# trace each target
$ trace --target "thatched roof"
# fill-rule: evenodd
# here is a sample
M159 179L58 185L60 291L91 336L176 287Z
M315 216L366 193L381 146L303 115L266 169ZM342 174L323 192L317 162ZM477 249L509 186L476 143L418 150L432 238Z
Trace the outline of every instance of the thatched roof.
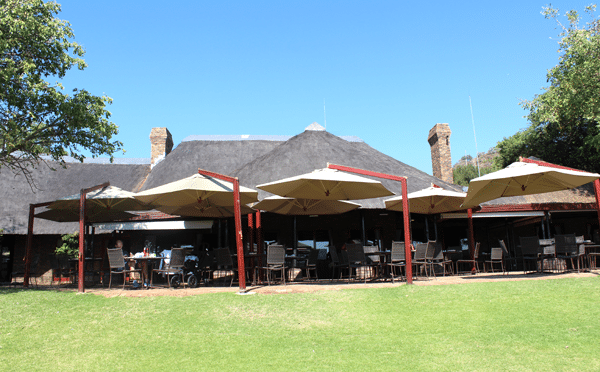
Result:
M0 228L6 234L27 234L29 204L41 203L51 201L77 193L83 188L91 187L108 181L111 185L116 186L128 191L137 192L151 169L149 164L115 164L67 163L67 168L63 169L58 163L48 162L49 167L42 163L33 171L32 175L35 183L39 189L33 191L22 175L15 176L9 169L0 170L0 183L4 196L0 205ZM36 218L34 224L34 234L62 234L77 231L78 223L58 223L42 219ZM51 170L49 166L54 167L56 171Z
M253 188L258 184L270 182L327 167L327 163L331 163L394 175L408 177L408 192L416 191L428 187L433 183L447 189L460 191L460 187L446 183L437 178L401 162L378 151L363 142L350 142L324 131L313 131L307 130L276 147L271 151L246 164L242 168L230 175L239 177L241 185ZM383 201L385 198L359 201L363 208L385 208ZM401 195L401 184L395 181L380 180L391 192ZM269 194L259 190L259 199L265 198Z
M197 174L198 168L227 175L231 175L238 169L248 162L271 151L283 142L279 141L259 140L242 140L222 141L190 140L180 144L163 160L155 166L141 190L145 190Z

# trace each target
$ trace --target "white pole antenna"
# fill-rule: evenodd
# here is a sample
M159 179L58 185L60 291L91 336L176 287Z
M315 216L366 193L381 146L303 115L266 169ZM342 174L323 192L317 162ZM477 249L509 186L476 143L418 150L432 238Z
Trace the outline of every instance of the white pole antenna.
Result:
M470 108L471 112L473 129L474 133L475 144L476 148L476 161L478 173L478 176L481 176L480 169L480 167L478 159L478 155L477 142L476 137L474 120L471 99L470 94L469 96Z
M326 113L325 104L325 100L324 103L324 127L326 131Z

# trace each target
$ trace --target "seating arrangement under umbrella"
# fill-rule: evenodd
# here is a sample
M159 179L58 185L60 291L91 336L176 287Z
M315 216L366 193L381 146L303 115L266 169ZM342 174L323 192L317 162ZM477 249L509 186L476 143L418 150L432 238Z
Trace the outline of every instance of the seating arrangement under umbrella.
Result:
M409 209L411 213L432 214L442 213L464 209L462 205L467 194L465 193L447 190L434 185L430 187L410 193L407 196L409 203ZM399 196L385 200L386 210L402 211L402 196Z
M474 179L470 181L467 195L463 204L463 208L470 208L485 202L502 197L520 196L558 191L570 189L586 184L600 178L600 174L567 169L550 167L526 162L516 162L503 169Z
M359 208L359 204L347 201L339 200L300 199L277 196L270 196L253 205L253 209L264 210L270 212L287 215L318 215L341 214Z

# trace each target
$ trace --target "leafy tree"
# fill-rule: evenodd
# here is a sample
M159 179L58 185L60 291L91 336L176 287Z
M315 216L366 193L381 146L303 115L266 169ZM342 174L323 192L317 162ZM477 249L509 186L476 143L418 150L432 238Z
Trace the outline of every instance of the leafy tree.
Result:
M71 234L66 234L61 237L61 245L55 248L55 255L63 255L72 258L77 257L79 252L79 242L78 233L73 233Z
M529 111L528 115L529 127L498 143L500 151L496 161L502 167L518 160L518 156L534 156L553 163L591 171L600 171L600 131L598 125L600 121L600 19L594 16L596 5L589 5L585 10L592 19L583 26L580 25L581 17L574 9L566 13L568 25L562 25L558 10L551 7L544 7L542 13L547 19L554 19L561 28L559 46L559 64L547 72L547 79L550 84L542 94L537 95L530 101L521 102L522 107Z
M464 186L468 186L469 181L474 178L478 177L477 169L474 165L470 164L464 165L456 165L453 169L453 183L459 185Z
M36 0L0 0L0 169L7 168L16 173L23 173L32 186L31 170L47 155L51 160L60 161L64 167L63 157L69 155L83 162L82 150L88 150L93 156L110 155L122 148L122 142L110 140L118 133L118 127L109 120L111 114L105 107L112 102L111 97L91 95L88 91L74 89L72 96L64 92L64 88L60 82L50 83L51 77L62 79L73 66L82 71L87 65L82 58L85 50L73 40L74 35L69 23L54 16L61 10L59 3Z
M464 186L468 186L469 182L473 179L479 177L480 172L482 176L500 169L498 166L492 164L491 166L484 166L479 168L479 172L478 171L476 166L472 164L463 165L457 164L453 169L453 183L459 185Z

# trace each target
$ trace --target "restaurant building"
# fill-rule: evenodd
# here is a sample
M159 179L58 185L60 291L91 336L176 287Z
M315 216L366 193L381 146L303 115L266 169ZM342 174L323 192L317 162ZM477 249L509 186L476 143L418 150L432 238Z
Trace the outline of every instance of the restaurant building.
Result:
M3 261L0 270L0 281L11 281L11 273L20 271L26 244L29 204L46 202L77 193L82 189L107 182L128 191L142 191L193 175L199 168L239 178L241 186L250 187L323 168L332 163L408 178L408 192L418 191L435 184L447 190L462 191L462 187L451 184L450 149L450 131L447 124L436 124L428 135L435 177L380 152L356 137L337 137L314 122L297 136L189 136L174 148L172 138L167 128L153 128L150 135L151 159L115 159L115 163L96 159L87 160L83 163L67 161L66 169L51 162L39 165L31 174L36 187L30 186L23 176L4 171L0 173L0 183L7 196L0 205L1 248ZM476 241L481 241L483 250L489 249L499 237L514 245L512 237L522 234L543 236L547 233L574 232L592 237L598 223L594 208L594 192L587 185L577 190L526 197L500 199L487 203L474 213ZM289 246L306 245L326 250L329 245L339 246L354 239L389 249L393 240L403 240L402 213L385 210L384 198L354 201L362 205L359 209L339 215L319 216L288 216L261 212L262 239L267 242L276 242ZM149 244L156 251L174 246L189 246L199 250L235 246L233 219L182 218L157 212L142 213L132 220L92 225L96 233L85 254L98 258L96 270L106 270L105 252L117 239L124 240L126 251L137 252ZM462 213L450 213L439 216L411 215L412 241L440 239L448 246L462 245L467 236L466 214ZM40 256L39 265L33 274L45 281L53 281L52 266L53 252L61 235L78 231L77 223L60 223L35 218L33 254ZM249 247L250 237L256 233L247 226L253 226L254 218L245 216L243 220L245 245ZM385 187L400 196L402 190L399 182L381 180ZM259 190L259 201L269 195Z

